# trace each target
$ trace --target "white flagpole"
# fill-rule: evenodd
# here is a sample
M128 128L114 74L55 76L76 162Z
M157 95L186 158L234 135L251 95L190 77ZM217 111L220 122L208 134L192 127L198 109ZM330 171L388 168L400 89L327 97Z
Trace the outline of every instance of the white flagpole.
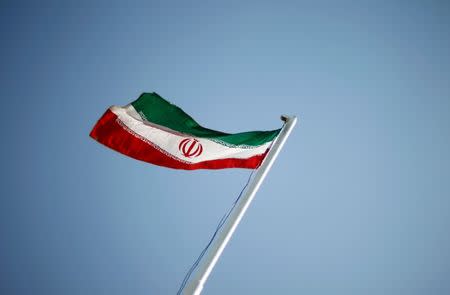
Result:
M264 179L297 121L297 117L282 116L281 118L285 123L280 133L275 140L272 146L256 173L252 180L249 184L247 189L241 197L238 203L222 228L219 234L216 238L207 254L204 262L202 262L198 269L194 278L192 279L183 293L185 295L200 295L200 294L207 279L235 230L250 204Z

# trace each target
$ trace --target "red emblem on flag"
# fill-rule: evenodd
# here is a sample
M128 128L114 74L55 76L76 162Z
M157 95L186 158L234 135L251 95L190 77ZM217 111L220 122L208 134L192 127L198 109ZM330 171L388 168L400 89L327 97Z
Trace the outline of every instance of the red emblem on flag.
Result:
M193 138L185 138L180 142L179 147L180 152L186 157L189 158L198 157L203 152L203 148L199 141Z

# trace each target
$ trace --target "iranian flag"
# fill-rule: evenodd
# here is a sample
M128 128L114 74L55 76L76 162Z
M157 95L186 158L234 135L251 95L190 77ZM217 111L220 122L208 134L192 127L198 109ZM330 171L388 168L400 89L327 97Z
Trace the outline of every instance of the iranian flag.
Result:
M111 106L98 121L89 135L99 142L117 151L133 158L157 165L178 169L191 170L195 169L258 168L280 130L266 131L255 131L230 134L209 129L203 127L181 109L167 101L155 93L144 93L135 101L125 107Z

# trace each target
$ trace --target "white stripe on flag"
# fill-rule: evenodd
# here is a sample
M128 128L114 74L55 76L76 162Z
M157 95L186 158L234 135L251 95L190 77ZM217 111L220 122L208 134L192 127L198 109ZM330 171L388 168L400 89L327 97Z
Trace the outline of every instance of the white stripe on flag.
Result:
M118 116L119 120L128 128L140 136L151 142L156 146L182 161L186 161L192 163L196 163L211 160L232 158L243 159L262 154L270 147L271 142L252 148L228 147L208 139L186 135L176 132L170 132L151 126L151 124L147 124L140 119L134 118L139 115L131 105L124 107L126 108L114 106L109 109ZM199 156L190 158L185 156L179 149L179 145L182 140L188 138L196 138L202 146L203 151Z

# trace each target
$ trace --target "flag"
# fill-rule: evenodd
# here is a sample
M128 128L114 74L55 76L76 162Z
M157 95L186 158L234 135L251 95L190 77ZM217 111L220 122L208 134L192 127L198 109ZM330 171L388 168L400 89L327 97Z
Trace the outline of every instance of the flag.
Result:
M279 133L280 129L269 131L255 131L230 134L205 128L200 125L180 108L167 101L156 93L143 93L137 100L123 107L115 106L110 107L98 121L91 131L90 136L99 142L121 153L136 159L150 163L171 168L188 170L199 169L248 168L253 169L259 166L267 153L273 141Z

